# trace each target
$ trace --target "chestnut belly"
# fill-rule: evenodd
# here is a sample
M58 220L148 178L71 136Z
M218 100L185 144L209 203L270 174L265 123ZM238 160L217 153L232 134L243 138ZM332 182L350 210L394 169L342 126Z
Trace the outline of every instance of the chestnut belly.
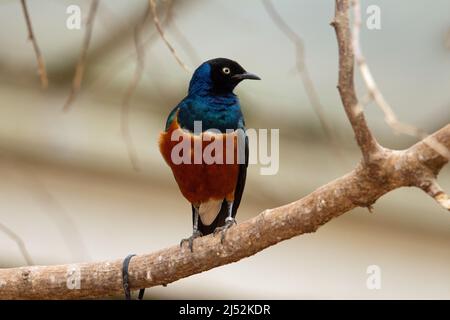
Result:
M185 198L194 205L199 205L206 202L211 199L233 201L239 172L239 165L237 162L237 139L235 133L223 134L213 134L211 141L204 141L202 135L193 135L192 133L179 129L178 125L175 120L168 131L161 133L159 143L160 151L166 161L171 168L180 190ZM206 164L203 151L215 141L215 146L221 145L221 152L218 153L222 159L221 163ZM173 148L181 143L182 139L189 141L189 148L184 148L182 152L189 152L189 155L183 155L185 159L191 160L178 163L181 161L172 159L172 152ZM233 163L226 163L227 156L227 152L233 152ZM178 140L172 141L172 133L178 129ZM197 155L194 159L194 152L201 152L201 163L198 161L200 157ZM226 139L232 139L233 143L226 143ZM193 141L200 138L200 141ZM201 150L197 147L201 145Z

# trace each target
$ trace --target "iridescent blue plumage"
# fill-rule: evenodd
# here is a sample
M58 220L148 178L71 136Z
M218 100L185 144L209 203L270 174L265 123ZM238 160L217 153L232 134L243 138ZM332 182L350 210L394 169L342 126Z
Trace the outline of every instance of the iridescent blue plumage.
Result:
M170 114L166 126L166 131L178 111L178 122L181 127L194 133L194 121L201 121L203 131L211 129L216 129L224 133L229 129L235 130L238 128L244 128L245 124L238 97L232 91L224 92L217 92L211 77L211 67L209 63L205 62L196 70L190 82L188 94Z

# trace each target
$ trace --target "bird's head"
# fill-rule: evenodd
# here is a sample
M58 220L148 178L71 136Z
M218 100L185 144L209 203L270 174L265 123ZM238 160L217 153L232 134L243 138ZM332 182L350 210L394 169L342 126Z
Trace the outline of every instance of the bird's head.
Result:
M238 84L243 80L247 79L260 80L260 78L256 75L248 72L240 65L236 62L232 60L224 58L216 58L205 62L196 69L190 82L189 89L189 93L196 93L205 92L215 94L224 94L231 93Z

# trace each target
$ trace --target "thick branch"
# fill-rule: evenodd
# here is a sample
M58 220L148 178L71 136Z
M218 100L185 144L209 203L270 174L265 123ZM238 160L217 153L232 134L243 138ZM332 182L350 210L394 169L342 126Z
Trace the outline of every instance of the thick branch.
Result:
M354 86L354 57L349 20L349 0L336 0L335 13L335 18L331 24L335 29L339 51L339 74L338 87L345 111L354 131L356 140L362 152L365 161L369 162L377 152L381 149L375 138L369 129L364 116L362 108L358 101Z
M195 240L193 254L186 246L181 249L178 245L149 254L137 256L130 261L130 283L132 289L162 285L223 265L241 260L279 242L304 233L314 232L323 224L357 206L369 206L386 193L396 188L415 185L423 176L429 173L437 174L447 160L424 143L421 142L405 151L383 150L381 158L384 174L383 179L374 179L369 168L363 162L348 174L318 189L304 198L281 207L264 211L254 218L229 229L224 244L220 243L220 237L208 236ZM0 299L48 299L100 297L122 293L121 272L122 260L70 265L27 267L0 270ZM447 125L432 136L444 145L450 147L450 125ZM81 281L77 286L77 275Z

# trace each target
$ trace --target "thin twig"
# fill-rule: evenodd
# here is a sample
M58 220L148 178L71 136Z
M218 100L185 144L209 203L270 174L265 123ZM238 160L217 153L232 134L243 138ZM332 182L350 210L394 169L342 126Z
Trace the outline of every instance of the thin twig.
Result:
M181 44L181 45L185 51L191 61L194 65L199 65L202 61L202 60L197 50L192 44L188 38L183 34L182 30L179 29L175 22L175 18L171 17L171 27L172 33L177 39Z
M73 260L80 261L90 260L90 258L79 231L76 226L73 220L56 197L53 196L51 192L31 167L25 163L20 161L13 156L11 164L14 166L14 171L20 174L20 178L25 180L24 186L37 203L42 206L42 211L49 216L49 218L53 220L70 252L72 256Z
M444 37L444 47L448 50L450 51L450 28L449 28L446 33Z
M313 81L311 77L305 60L305 47L303 39L289 26L276 9L270 0L263 0L262 2L269 16L282 33L293 43L296 49L297 64L297 69L300 76L309 101L320 122L322 128L327 138L336 154L342 155L336 136L328 120Z
M409 135L421 140L429 136L424 130L408 124L400 122L393 110L384 97L375 81L370 69L362 52L360 41L361 17L360 0L353 0L352 2L354 19L352 33L352 41L356 62L359 68L361 75L368 90L370 99L373 99L375 102L384 113L386 123L395 131L393 132ZM427 139L427 143L439 153L448 159L450 159L450 152L446 147L431 138L432 139Z
M109 82L113 80L120 70L127 66L130 59L136 58L136 48L132 52L126 55L107 69L107 72L102 73L94 74L90 82L86 84L87 87L96 86L99 82L102 86L106 86ZM171 13L173 6L173 1L168 0L167 2L165 16L162 22L162 26L164 27L170 23L168 22L173 22ZM140 42L139 46L139 50L146 50L147 48L157 36L158 38L160 34L156 31L151 33L148 37Z
M448 161L423 141L405 150L399 151L380 147L370 133L362 113L354 111L357 101L352 76L354 59L349 26L349 0L336 0L336 8L334 24L339 47L339 88L342 100L363 155L367 152L370 156L377 155L371 162L363 161L351 172L319 188L304 198L274 209L268 209L251 219L230 228L227 232L223 244L220 238L210 235L196 239L193 252L187 248L177 245L148 254L136 256L129 264L129 284L131 289L165 285L183 278L249 257L277 243L301 234L315 232L320 226L358 206L369 206L386 193L401 187L414 185L414 179L419 180L427 177L430 173L437 174ZM122 277L123 259L110 261L67 265L4 269L0 270L0 282L2 286L0 293L0 299L32 299L92 298L123 293L123 281ZM433 138L450 147L450 124L433 134ZM381 172L373 171L373 162L378 162Z
M133 78L128 87L123 99L121 111L121 129L123 138L126 145L129 159L135 171L140 171L138 156L134 145L132 139L129 128L129 121L130 101L142 77L142 74L145 68L145 46L141 46L140 38L146 22L151 12L150 5L149 5L142 20L137 23L134 30L134 40L136 51L136 64Z
M0 225L0 230L4 233L12 240L16 243L22 255L25 260L27 265L31 266L35 264L34 263L26 247L24 242L21 238L20 236L19 236L9 228L3 224L1 222Z
M302 234L314 232L322 225L358 206L368 206L385 194L393 190L410 184L410 171L431 170L437 173L447 162L421 141L419 143L404 151L382 150L381 155L384 162L384 174L392 178L378 180L371 176L371 168L363 163L347 174L319 188L301 199L277 208L265 210L256 216L229 229L222 245L220 236L209 235L195 239L193 253L185 246L176 245L147 254L137 255L131 261L129 267L129 278L130 290L167 284L221 266L249 257L267 248L280 242ZM25 268L0 269L0 299L65 299L102 297L123 293L122 273L123 259L109 261ZM450 124L434 134L437 139L450 145ZM423 159L428 167L421 163L418 159ZM68 283L79 284L69 287Z
M184 63L178 55L176 51L169 41L167 39L161 26L157 13L155 0L149 0L149 3L155 26L161 38L177 62L182 68L188 72L190 72L191 71L189 67Z
M121 17L108 6L110 3L103 1L102 4L101 11L97 10L97 16L96 21L100 21L102 24L104 29L111 31L111 28L120 25L119 29L126 30L131 33L133 31L133 27L131 23L127 19L126 21L122 21Z
M28 38L32 43L35 53L38 67L38 71L40 78L42 88L45 89L48 87L48 79L47 72L44 59L42 55L35 36L33 30L31 21L27 6L26 0L21 0L21 3L26 22L27 27L28 31Z
M73 78L71 90L68 98L63 108L64 111L68 111L71 105L75 99L80 89L84 74L86 62L87 53L89 46L92 34L94 21L97 10L99 4L99 0L92 0L86 24L86 29L81 50L78 62L76 68L74 78Z

